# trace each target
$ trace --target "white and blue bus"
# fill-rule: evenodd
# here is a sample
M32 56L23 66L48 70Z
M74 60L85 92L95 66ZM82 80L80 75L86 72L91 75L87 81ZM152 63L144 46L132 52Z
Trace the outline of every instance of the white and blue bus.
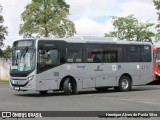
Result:
M14 90L21 91L34 90L40 92L41 94L45 94L49 91L59 90L60 91L64 91L65 94L74 94L83 89L94 88L99 91L104 91L112 87L117 90L122 91L127 91L131 90L132 85L145 85L153 80L153 71L152 44L145 42L136 42L115 40L111 38L89 37L81 37L77 38L49 38L26 39L18 40L13 43L12 52L12 60L10 72L10 85ZM50 62L46 63L46 59L50 59Z

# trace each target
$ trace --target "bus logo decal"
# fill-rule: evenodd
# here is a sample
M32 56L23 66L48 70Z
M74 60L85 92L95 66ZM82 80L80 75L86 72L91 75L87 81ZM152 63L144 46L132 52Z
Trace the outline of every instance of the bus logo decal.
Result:
M117 66L116 65L112 65L112 71L117 71Z
M137 69L140 69L140 65L137 65Z
M118 65L118 70L120 70L122 68L121 65Z
M96 69L93 70L96 71L103 71L103 69L99 68L102 66L98 65Z
M78 70L79 69L83 69L83 70L87 67L84 65L77 65Z
M71 67L70 65L67 65L67 66L68 71Z

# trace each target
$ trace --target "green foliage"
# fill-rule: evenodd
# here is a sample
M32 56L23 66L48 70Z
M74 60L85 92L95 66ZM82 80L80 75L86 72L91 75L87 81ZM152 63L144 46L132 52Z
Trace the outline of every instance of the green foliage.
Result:
M155 36L155 34L149 30L149 27L151 27L155 24L151 23L141 23L133 16L135 15L130 15L126 17L117 17L113 16L112 19L112 21L114 28L115 31L113 31L109 33L105 33L105 37L116 37L122 40L137 41L147 41L152 42L151 39L151 37Z
M0 49L0 57L3 57L4 53L3 54L3 50Z
M6 49L2 50L0 48L0 57L6 58L10 58L11 56L11 46L7 46Z
M158 11L157 13L158 17L158 24L156 26L157 32L158 32L155 37L157 43L157 41L160 41L160 0L153 0L155 6Z
M8 34L7 27L6 27L3 25L4 19L2 15L0 13L0 49L4 44L3 42L5 39L5 35L7 35ZM2 7L0 3L0 12L1 13L3 8Z
M105 37L115 37L116 36L116 32L112 31L113 32L105 33Z
M153 0L155 6L157 10L160 10L160 0Z
M60 37L69 37L73 36L76 32L74 23L66 17L69 15L69 5L64 2L66 1L62 0L32 0L32 3L31 3L26 6L26 10L21 14L22 19L24 22L24 24L20 26L20 29L19 34L22 35L23 33L24 37L26 37L41 36L47 37L51 36Z
M157 33L155 36L155 42L156 42L160 41L160 33Z

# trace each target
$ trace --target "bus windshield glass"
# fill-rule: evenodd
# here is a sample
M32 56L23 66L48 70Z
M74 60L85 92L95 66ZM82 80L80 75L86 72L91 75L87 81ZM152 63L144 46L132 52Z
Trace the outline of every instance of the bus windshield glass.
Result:
M12 60L11 71L29 71L34 69L35 67L35 51L32 47L32 49L27 47L24 49L16 49L12 51Z

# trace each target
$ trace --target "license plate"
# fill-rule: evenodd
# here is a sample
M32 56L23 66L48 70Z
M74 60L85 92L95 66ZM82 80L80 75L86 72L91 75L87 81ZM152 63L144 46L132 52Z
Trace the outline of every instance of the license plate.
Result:
M18 87L13 88L16 90L20 90L20 88Z
M12 83L15 84L15 81L13 79Z

